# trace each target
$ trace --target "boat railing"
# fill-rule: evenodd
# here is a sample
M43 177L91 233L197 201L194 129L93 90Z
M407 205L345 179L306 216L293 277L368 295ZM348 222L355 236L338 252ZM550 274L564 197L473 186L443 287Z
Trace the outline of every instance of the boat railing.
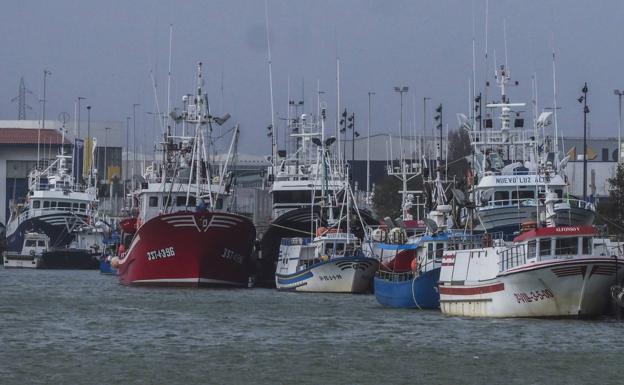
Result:
M488 208L503 207L527 207L544 206L544 201L540 199L528 198L513 198L509 199L491 200L486 202L483 206ZM593 203L579 199L573 198L561 198L554 202L555 205L565 203L569 204L571 208L577 208L595 211L595 206Z
M286 246L307 245L311 243L312 242L312 238L282 238L281 243L281 245Z
M499 252L498 251L499 257L499 273L516 267L524 264L527 262L527 258L526 249L524 244L520 244L509 247Z
M376 272L377 277L384 280L392 282L401 282L408 281L413 279L417 276L413 271L401 272L393 272L380 270Z

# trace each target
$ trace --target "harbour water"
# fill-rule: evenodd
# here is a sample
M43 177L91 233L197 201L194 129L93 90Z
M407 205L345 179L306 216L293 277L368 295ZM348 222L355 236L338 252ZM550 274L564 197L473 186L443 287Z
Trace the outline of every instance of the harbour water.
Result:
M148 384L195 383L220 384L256 383L343 384L417 383L462 384L622 384L624 379L621 369L624 364L624 323L609 319L591 321L516 319L469 319L445 317L438 312L382 308L371 295L347 295L284 293L266 289L207 290L160 288L130 288L119 285L115 277L103 276L93 271L11 270L0 268L0 384L102 384L107 383Z

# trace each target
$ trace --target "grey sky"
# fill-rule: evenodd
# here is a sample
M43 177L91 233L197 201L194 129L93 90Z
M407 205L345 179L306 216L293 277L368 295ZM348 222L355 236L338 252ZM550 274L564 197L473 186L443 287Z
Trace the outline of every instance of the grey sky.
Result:
M195 63L202 60L213 110L219 112L222 105L242 127L240 151L258 154L271 152L265 128L270 121L267 58L263 1L224 0L220 1L82 1L58 0L54 1L4 0L0 17L0 47L3 53L0 65L0 119L16 119L18 106L9 100L15 96L21 75L35 95L29 98L29 118L41 116L37 98L42 96L42 69L53 71L48 81L47 116L55 119L62 110L73 115L76 96L87 96L95 120L123 120L132 113L132 103L141 103L136 122L145 135L137 135L148 144L152 119L145 112L156 110L150 72L156 77L161 111L166 109L166 96L169 24L174 27L172 102L179 107L181 95L193 91ZM270 21L276 115L287 115L287 80L290 76L291 99L300 100L303 82L307 113L316 110L316 84L319 79L334 130L336 55L341 59L341 105L356 113L356 131L366 132L368 91L376 91L373 102L375 132L398 131L399 96L392 91L394 85L407 85L411 88L405 99L405 128L413 120L412 101L416 101L416 121L420 132L423 96L432 97L432 106L443 101L445 123L455 129L457 112L468 112L468 81L472 76L473 11L476 29L477 84L484 84L485 0L465 1L269 0ZM557 52L557 76L560 129L567 135L582 136L582 112L576 99L585 80L589 83L591 134L598 136L617 136L617 99L612 89L624 87L624 55L621 45L623 38L624 2L573 0L531 1L489 0L489 69L493 71L494 50L498 64L504 61L503 18L507 23L508 56L513 78L521 84L510 92L512 100L530 102L532 72L537 74L540 106L552 106L552 44ZM221 101L221 77L223 73L224 97Z

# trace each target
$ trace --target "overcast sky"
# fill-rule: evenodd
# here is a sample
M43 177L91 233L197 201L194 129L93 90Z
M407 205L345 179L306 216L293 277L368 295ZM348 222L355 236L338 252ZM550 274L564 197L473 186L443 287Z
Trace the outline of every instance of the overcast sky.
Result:
M271 122L264 0L179 1L3 0L0 14L0 119L17 119L17 104L10 100L17 95L19 79L23 76L30 91L28 118L40 118L44 68L52 72L47 84L47 117L54 119L64 110L74 116L74 100L83 95L92 106L92 120L123 120L132 114L132 103L139 103L136 126L145 133L137 136L149 144L153 119L146 113L157 111L150 73L154 73L161 112L166 109L169 24L173 25L172 103L179 107L182 94L193 92L196 62L202 61L212 110L229 112L242 129L240 151L257 154L270 153L270 144L265 127ZM336 57L341 59L341 105L356 113L356 130L365 135L369 92L373 90L373 132L398 132L399 96L392 90L397 84L411 87L404 100L406 130L414 119L413 104L419 133L422 125L423 96L431 97L429 118L435 104L444 103L444 119L451 129L456 128L456 112L468 113L469 81L472 77L472 40L476 41L477 91L485 84L485 0L392 1L388 0L268 0L273 68L275 111L278 119L287 115L288 78L292 100L305 100L306 112L316 111L317 80L328 108L332 131L336 107ZM588 81L591 136L617 136L618 104L614 88L624 89L623 1L551 0L534 1L490 0L488 24L489 79L493 72L493 64L504 62L503 24L506 19L508 60L513 78L521 83L510 91L512 101L531 101L531 76L536 73L540 107L553 106L552 49L556 50L557 84L560 129L569 136L582 136L582 111L577 100L584 81ZM499 92L490 87L490 95Z

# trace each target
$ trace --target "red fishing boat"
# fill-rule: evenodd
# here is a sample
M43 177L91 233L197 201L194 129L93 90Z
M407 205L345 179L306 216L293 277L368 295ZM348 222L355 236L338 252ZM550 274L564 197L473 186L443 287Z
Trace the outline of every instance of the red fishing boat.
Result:
M198 86L196 95L189 95L184 98L185 112L173 118L177 121L185 121L187 128L195 128L194 136L172 136L169 128L163 144L163 159L159 167L150 167L145 174L146 181L133 195L132 199L138 210L136 221L124 221L124 232L134 233L130 246L111 263L118 269L118 275L121 283L131 285L196 286L247 286L250 274L249 261L256 234L252 221L246 217L229 212L227 199L231 181L224 177L227 161L219 175L214 175L205 157L206 151L205 146L212 141L204 139L210 134L212 122L222 124L230 115L220 118L209 115L207 95L202 93L201 62L198 67ZM232 143L238 141L238 126L234 132Z

